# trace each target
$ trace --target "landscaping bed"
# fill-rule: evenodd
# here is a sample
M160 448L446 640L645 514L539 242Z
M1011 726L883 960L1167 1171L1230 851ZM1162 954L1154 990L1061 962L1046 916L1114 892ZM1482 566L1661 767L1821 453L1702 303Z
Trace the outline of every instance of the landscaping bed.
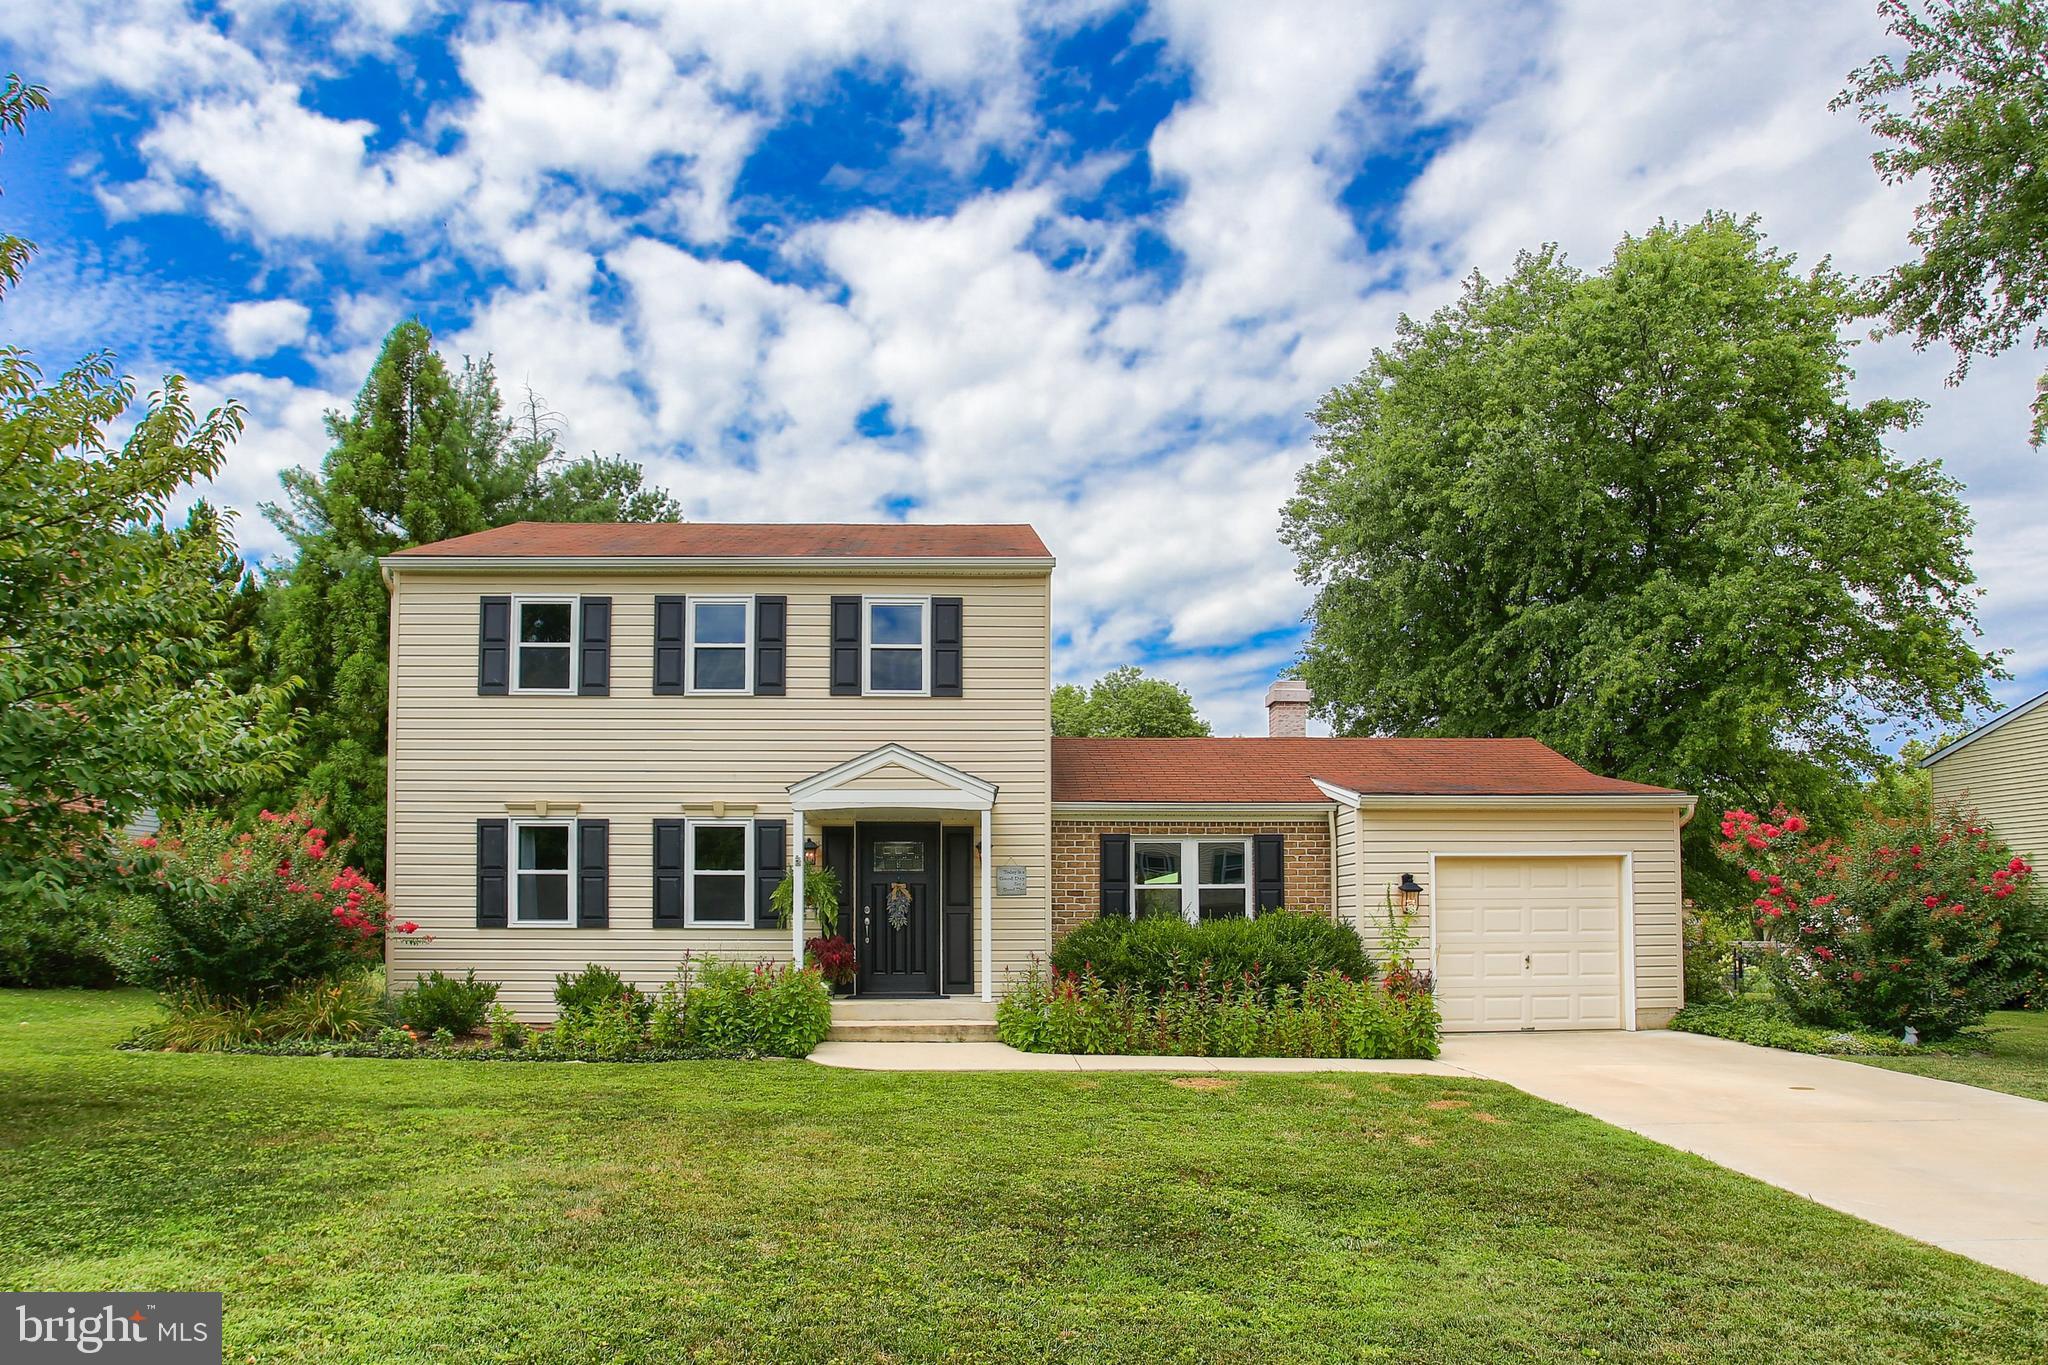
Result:
M227 1358L296 1361L1052 1360L1157 1361L1787 1360L2006 1361L2048 1357L2048 1288L1938 1251L1505 1087L1474 1080L1383 1075L881 1074L792 1065L421 1067L372 1061L121 1052L110 1046L150 1017L149 999L129 993L0 992L0 1280L17 1289L216 1289L225 1293Z

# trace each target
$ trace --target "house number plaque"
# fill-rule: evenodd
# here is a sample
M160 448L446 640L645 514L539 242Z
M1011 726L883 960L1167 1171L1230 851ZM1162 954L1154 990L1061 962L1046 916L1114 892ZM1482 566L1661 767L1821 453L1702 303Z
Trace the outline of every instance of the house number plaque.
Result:
M995 890L998 897L1007 898L1022 897L1028 894L1028 876L1026 866L1021 864L1003 864L995 869Z

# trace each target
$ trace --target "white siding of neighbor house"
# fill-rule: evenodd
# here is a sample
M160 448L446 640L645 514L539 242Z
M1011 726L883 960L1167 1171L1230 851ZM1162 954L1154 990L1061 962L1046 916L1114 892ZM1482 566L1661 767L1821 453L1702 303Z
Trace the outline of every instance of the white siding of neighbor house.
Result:
M685 953L787 961L789 930L655 929L652 924L652 821L706 815L721 801L728 817L789 818L788 786L893 741L998 785L990 857L1027 869L1029 895L993 902L997 987L1050 944L1050 574L904 572L557 570L426 571L400 569L393 588L388 883L397 918L417 920L432 941L389 946L388 963L394 990L429 969L466 970L502 984L501 1000L527 1018L550 1018L555 974L597 961L646 986L668 979ZM475 928L475 822L506 817L537 801L610 822L609 929ZM868 698L829 696L829 599L866 592L963 597L964 697ZM653 696L653 597L727 592L787 595L787 696ZM476 695L479 597L523 592L612 598L610 696ZM905 789L930 784L892 771L861 785ZM973 826L972 811L920 816L898 817ZM809 834L853 818L813 813ZM806 831L791 831L792 857Z
M1928 766L1935 809L1973 811L2017 853L2036 865L2048 858L2048 705L2043 703L1969 742Z
M1431 853L1441 857L1487 853L1632 853L1636 1014L1637 1027L1660 1027L1682 1006L1680 812L1668 807L1612 807L1475 804L1470 805L1365 806L1360 812L1359 884L1364 931L1370 945L1380 943L1385 925L1385 899L1406 871L1428 886ZM1426 891L1414 924L1418 952L1427 951L1430 898Z

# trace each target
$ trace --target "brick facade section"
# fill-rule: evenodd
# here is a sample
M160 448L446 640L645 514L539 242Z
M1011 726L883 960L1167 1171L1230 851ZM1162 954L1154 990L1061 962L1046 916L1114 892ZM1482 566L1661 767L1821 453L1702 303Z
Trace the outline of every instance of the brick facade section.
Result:
M1289 907L1330 912L1332 906L1330 830L1324 820L1251 821L1066 820L1055 817L1053 825L1052 914L1054 941L1076 925L1099 916L1100 837L1105 834L1129 834L1135 839L1201 836L1246 836L1276 833L1284 838L1285 900Z

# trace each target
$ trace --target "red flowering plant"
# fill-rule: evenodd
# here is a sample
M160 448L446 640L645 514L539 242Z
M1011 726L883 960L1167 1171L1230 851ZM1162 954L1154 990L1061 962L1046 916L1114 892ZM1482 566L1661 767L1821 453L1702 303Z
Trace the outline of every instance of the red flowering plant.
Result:
M125 976L137 984L168 991L199 987L215 998L247 1005L273 999L301 981L330 980L381 959L385 935L417 936L418 924L394 921L383 891L349 862L350 841L334 841L318 823L318 808L306 807L283 813L264 811L254 828L243 830L206 816L190 816L159 837L136 840L129 873L139 909L114 928L115 957Z
M1738 808L1721 818L1719 851L1743 870L1753 890L1752 910L1758 928L1781 949L1765 959L1765 971L1780 1002L1800 1021L1824 1027L1859 1027L1899 1034L1910 1028L1926 1040L1949 1037L2011 1000L2039 992L2048 981L2048 921L2031 867L1975 820L1954 812L1901 818L1867 815L1838 837L1819 838L1801 815L1778 806L1766 817Z
M857 973L857 962L854 948L847 940L836 935L811 937L805 940L805 964L817 970L828 984L842 988L853 984Z

